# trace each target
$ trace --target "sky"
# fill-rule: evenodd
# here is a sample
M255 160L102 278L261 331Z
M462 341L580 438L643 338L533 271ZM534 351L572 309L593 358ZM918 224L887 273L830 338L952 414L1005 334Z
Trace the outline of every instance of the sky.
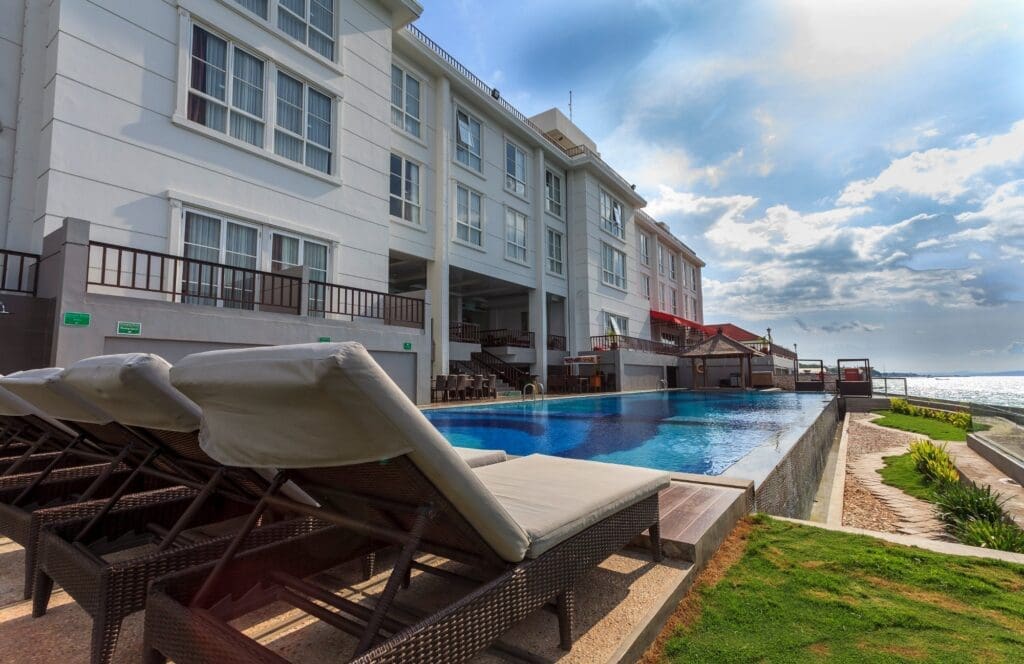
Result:
M573 121L595 140L603 158L627 178L648 201L646 211L664 222L704 260L705 322L733 322L759 333L770 327L775 342L796 347L803 358L869 357L879 370L929 372L1024 370L1024 2L771 0L767 2L628 0L423 0L425 10L416 25L529 116L555 106L567 113L569 90L573 93Z

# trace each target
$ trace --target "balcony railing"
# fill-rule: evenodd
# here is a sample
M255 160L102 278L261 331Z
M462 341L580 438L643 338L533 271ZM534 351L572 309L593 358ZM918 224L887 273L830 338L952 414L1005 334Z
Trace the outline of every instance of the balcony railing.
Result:
M480 332L482 346L487 347L499 347L504 346L509 347L534 348L534 334L532 331L501 329L495 329L491 330L484 330Z
M565 351L567 347L566 342L566 337L562 335L550 334L549 333L547 341L547 350Z
M480 325L466 322L456 322L449 325L449 341L479 344L481 341L481 336Z
M591 346L593 351L626 350L668 355L679 355L687 348L685 347L628 336L611 334L591 336Z
M424 328L424 301L420 299L315 281L309 281L309 315L315 317L325 317L325 315L337 315L367 318L381 320L390 325Z
M0 291L28 294L35 295L36 291L36 277L39 255L35 254L4 249L0 249Z
M302 314L303 278L294 274L274 273L99 242L91 242L87 286L145 293L175 302L298 315ZM423 328L425 304L422 300L322 282L309 281L307 309L310 317L348 316L382 320L388 324Z

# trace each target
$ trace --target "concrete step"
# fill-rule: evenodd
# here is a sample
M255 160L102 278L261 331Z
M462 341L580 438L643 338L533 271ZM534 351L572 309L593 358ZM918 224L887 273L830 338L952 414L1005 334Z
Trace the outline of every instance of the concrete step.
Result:
M663 549L666 556L692 562L699 567L705 564L717 550L739 520L749 512L750 502L749 490L734 487L673 480L669 488L662 491L659 497Z

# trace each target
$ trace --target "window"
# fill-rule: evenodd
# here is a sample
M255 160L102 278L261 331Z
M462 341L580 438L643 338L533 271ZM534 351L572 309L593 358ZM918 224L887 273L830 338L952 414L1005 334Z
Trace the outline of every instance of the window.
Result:
M629 320L626 316L621 316L605 312L605 319L606 335L624 336L628 336L628 326Z
M525 196L526 192L526 155L524 151L510 142L506 141L505 147L506 157L506 169L505 188L517 194Z
M324 313L324 303L326 295L326 287L318 284L326 283L328 275L327 267L328 247L323 244L280 233L274 232L272 236L271 272L280 273L301 266L309 267L309 281L318 283L310 286L308 299L309 303L308 311Z
M647 299L650 299L651 284L649 275L641 275L641 295Z
M420 224L420 169L419 165L395 154L390 155L390 215L416 224Z
M665 274L665 253L663 245L659 243L657 247L658 269L659 274Z
M459 185L457 189L456 223L458 239L478 246L482 246L482 220L481 216L482 204L481 194Z
M334 0L278 0L278 27L292 37L330 60L334 60L335 43L334 38Z
M235 0L235 2L264 19L268 19L268 0Z
M690 288L697 290L698 286L696 276L696 269L693 265L688 266L690 276L689 280L690 282Z
M457 161L477 171L482 170L481 147L481 123L475 118L460 109L456 113L456 157Z
M562 216L562 185L561 178L550 171L546 171L545 176L545 207L546 211L560 217Z
M191 52L190 85L188 96L187 115L190 120L258 147L264 147L264 62L231 43L197 26L193 26Z
M392 123L396 126L417 137L420 137L420 81L416 78L396 65L392 65Z
M676 255L673 253L669 253L669 275L670 279L675 280L677 276L676 263Z
M277 83L277 114L275 134L275 151L278 155L328 174L332 171L331 139L332 135L332 98L282 72L278 72Z
M547 239L547 270L558 275L562 275L563 271L562 234L552 229L548 228L546 231Z
M626 271L625 266L626 258L624 253L615 249L607 244L602 243L602 281L606 284L621 289L626 289Z
M600 195L600 211L603 228L613 235L621 239L625 237L624 225L622 217L622 205L605 191L601 190Z
M663 283L659 283L659 295L658 306L660 311L665 311L667 303L666 292L666 285Z
M678 315L677 293L675 289L669 289L670 299L670 310L673 315Z
M182 301L193 304L220 305L229 308L254 309L256 277L255 271L258 267L258 232L256 228L188 210L185 215L182 279ZM207 263L216 263L227 267L220 268ZM190 262L186 259L192 259L201 263Z
M525 263L527 260L527 220L526 216L510 208L506 208L505 216L506 220L506 249L505 254L507 258L519 262Z
M649 244L650 237L642 233L639 236L640 259L643 265L650 265Z

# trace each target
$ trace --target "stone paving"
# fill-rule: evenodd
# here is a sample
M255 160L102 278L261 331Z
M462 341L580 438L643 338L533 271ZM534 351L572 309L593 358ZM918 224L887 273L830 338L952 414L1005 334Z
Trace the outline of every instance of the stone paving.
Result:
M887 531L939 540L950 540L940 521L935 517L932 505L908 495L899 489L883 484L877 470L883 466L882 457L904 454L910 441L921 439L920 435L879 426L870 422L875 416L869 413L850 414L848 441L847 474L848 488L852 480L857 489L866 490L888 514L878 515ZM850 522L844 516L844 525L858 525ZM856 496L857 490L847 492Z
M965 445L949 445L949 451L958 470L963 477L979 486L988 485L1005 500L1004 509L1017 524L1024 529L1024 487L1011 480L1001 471L974 451Z

